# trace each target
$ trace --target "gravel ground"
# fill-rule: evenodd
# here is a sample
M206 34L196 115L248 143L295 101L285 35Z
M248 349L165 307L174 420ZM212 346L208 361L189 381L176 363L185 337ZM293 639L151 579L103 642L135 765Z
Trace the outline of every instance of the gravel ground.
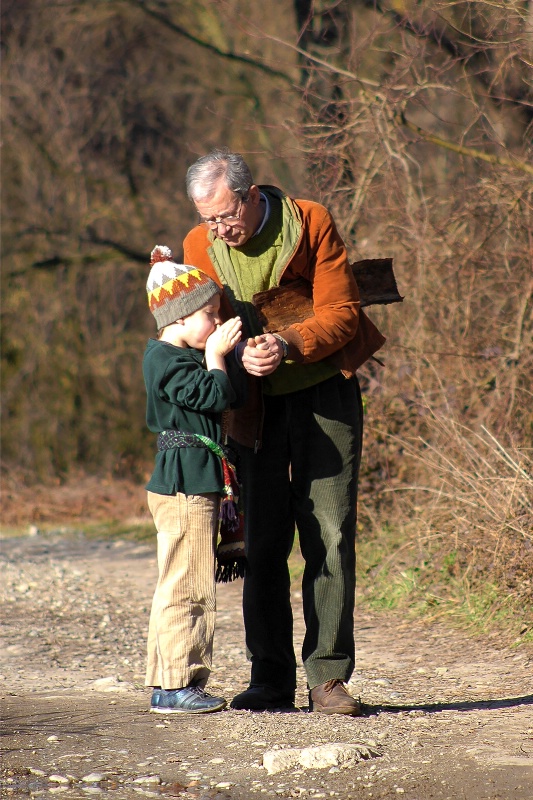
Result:
M58 793L69 799L106 794L117 800L140 796L235 800L261 796L319 798L377 798L489 800L529 800L533 795L533 651L524 646L509 649L495 639L472 638L437 623L407 622L398 615L358 612L356 630L358 661L349 689L364 702L365 716L354 719L308 713L304 672L299 670L298 713L223 712L201 716L148 714L149 691L143 688L144 651L150 603L156 575L155 548L124 541L103 542L64 529L42 534L33 529L33 535L6 538L1 541L3 646L0 667L3 727L2 797L47 797ZM248 667L245 660L240 602L242 583L219 587L214 669L208 689L229 699L247 685ZM303 628L299 587L294 587L296 649L300 648ZM286 768L270 773L264 765L284 764ZM300 751L312 747L313 763Z

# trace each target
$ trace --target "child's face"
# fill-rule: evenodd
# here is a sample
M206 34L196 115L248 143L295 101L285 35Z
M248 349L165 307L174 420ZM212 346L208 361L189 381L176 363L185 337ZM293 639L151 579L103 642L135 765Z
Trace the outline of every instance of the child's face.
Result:
M220 324L219 309L220 311L220 294L215 294L204 306L181 320L179 327L180 336L186 346L202 350L205 349L207 339L214 331L217 324Z

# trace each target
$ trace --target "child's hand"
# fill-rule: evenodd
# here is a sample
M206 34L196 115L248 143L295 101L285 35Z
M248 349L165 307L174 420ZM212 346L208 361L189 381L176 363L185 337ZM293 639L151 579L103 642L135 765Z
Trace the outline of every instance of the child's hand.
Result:
M242 324L240 317L235 317L218 326L214 332L209 336L206 342L206 355L215 355L224 356L231 352L240 340Z

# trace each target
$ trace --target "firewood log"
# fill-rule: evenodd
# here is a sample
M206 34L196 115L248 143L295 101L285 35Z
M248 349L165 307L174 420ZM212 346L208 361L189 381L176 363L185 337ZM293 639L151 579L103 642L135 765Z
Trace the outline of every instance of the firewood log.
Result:
M252 300L264 331L273 331L282 330L296 322L300 322L314 315L311 283L303 279L295 281L255 294ZM400 302L404 299L398 291L392 264L392 257L383 259L367 259L358 261L351 265L359 289L362 308L372 305Z

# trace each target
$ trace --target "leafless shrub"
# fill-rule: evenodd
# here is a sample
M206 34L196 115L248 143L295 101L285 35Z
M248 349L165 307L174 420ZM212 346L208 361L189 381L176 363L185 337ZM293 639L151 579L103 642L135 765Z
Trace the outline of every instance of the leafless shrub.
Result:
M336 31L336 52L329 51L320 37L307 36L304 62L308 120L302 131L316 191L334 209L354 258L393 256L404 305L369 311L389 338L384 352L385 370L367 364L361 375L368 406L368 422L361 489L362 536L399 542L397 556L393 548L386 563L404 567L406 558L452 564L456 578L495 582L531 602L533 573L531 445L533 428L533 259L531 165L532 88L528 66L532 44L530 23L522 3L385 3L358 4L351 14L341 3L327 18Z

